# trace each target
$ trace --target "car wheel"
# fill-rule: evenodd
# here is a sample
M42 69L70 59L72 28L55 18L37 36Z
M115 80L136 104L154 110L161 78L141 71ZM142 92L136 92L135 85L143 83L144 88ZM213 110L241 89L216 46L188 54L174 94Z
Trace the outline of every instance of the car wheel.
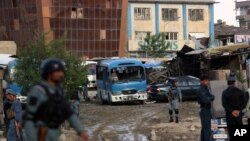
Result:
M141 105L144 105L145 104L145 100L140 100L142 101L139 101Z

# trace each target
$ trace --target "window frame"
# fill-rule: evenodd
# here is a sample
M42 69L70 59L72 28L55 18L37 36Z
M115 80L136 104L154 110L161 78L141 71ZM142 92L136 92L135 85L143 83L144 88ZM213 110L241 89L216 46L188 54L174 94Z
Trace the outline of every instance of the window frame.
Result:
M162 8L162 20L167 21L177 21L178 19L178 9L176 8Z
M188 15L189 21L204 21L204 9L188 9Z
M135 7L134 10L134 20L150 20L151 18L151 9L149 8L139 7Z
M142 41L147 37L151 35L151 32L149 31L135 31L135 40L138 41ZM136 34L141 34L140 37L141 39L136 38L139 36ZM146 37L143 37L144 36Z
M180 33L176 32L164 32L165 38L165 40L170 41L178 41L178 34ZM167 36L168 36L168 37L167 38Z

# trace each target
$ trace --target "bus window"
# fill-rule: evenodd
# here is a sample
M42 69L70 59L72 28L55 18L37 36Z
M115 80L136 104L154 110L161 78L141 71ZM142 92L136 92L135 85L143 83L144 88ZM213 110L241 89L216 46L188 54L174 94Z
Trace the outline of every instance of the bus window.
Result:
M144 68L139 66L132 66L130 67L119 67L111 69L111 78L112 82L117 83L121 83L131 81L140 81L145 79L145 77Z
M88 75L96 75L96 64L90 64L86 66L88 73Z
M97 69L97 79L99 80L103 80L103 67L98 66Z

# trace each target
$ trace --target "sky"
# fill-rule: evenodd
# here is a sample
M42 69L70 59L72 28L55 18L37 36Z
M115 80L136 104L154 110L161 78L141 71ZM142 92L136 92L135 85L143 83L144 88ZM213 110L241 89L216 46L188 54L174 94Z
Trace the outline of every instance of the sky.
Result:
M235 4L235 0L215 0L220 3L215 4L215 21L216 23L218 19L222 19L224 21L229 25L235 25L237 26L238 24L235 18L236 18ZM237 0L240 1L245 1L243 0Z

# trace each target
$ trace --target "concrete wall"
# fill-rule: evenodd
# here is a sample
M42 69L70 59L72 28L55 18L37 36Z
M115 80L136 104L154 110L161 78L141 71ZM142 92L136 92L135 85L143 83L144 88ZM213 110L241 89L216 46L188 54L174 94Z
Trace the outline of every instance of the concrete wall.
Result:
M128 52L133 52L138 51L140 47L139 47L138 43L135 39L135 31L150 31L152 35L159 32L178 32L178 41L170 41L172 45L170 50L174 51L181 50L184 45L187 45L191 47L195 48L195 45L193 41L189 40L189 34L192 33L204 35L204 37L208 37L214 33L213 24L213 16L209 14L213 14L213 4L189 4L175 3L177 4L171 3L146 3L132 2L129 4L128 19ZM136 7L151 8L151 20L134 20L134 8ZM162 18L162 8L174 8L178 9L178 21L164 21ZM204 21L190 21L188 18L188 9L204 9Z

